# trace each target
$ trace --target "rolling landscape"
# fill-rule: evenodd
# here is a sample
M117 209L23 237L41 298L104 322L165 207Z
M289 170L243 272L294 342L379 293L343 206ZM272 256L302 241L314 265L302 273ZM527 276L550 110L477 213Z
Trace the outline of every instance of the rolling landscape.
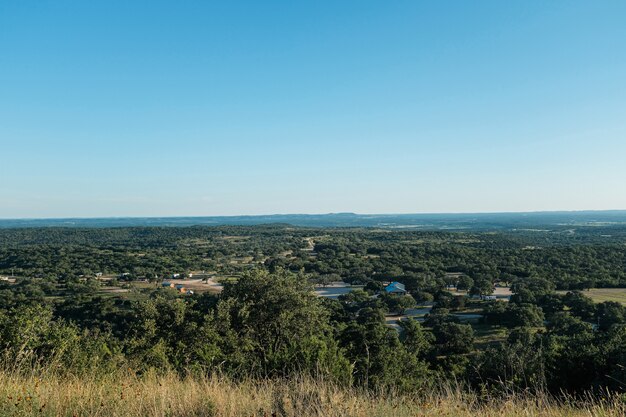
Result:
M432 230L504 230L540 228L559 228L569 226L591 226L626 225L626 211L614 210L608 211L542 212L510 213L392 214L371 214L337 213L311 215L305 214L193 217L130 217L110 218L0 219L0 228L31 227L147 227L152 226L161 227L240 225L285 224L306 227L361 227L398 228Z
M0 417L626 417L626 3L622 0L493 1L427 0L257 1L169 0L0 0Z
M531 223L523 219L534 215L498 215L497 228L491 215L475 215L483 220L472 230L419 230L384 226L364 227L312 227L280 223L239 225L239 218L220 226L174 226L180 219L126 219L122 222L157 222L163 226L110 226L107 220L87 219L68 228L51 219L0 229L0 326L4 367L1 409L5 415L39 414L60 415L76 409L87 415L115 415L120 408L127 416L149 413L183 415L435 415L490 415L502 406L512 416L522 407L532 415L620 415L624 410L619 395L626 380L624 365L626 314L626 228L615 213L572 214L544 213ZM50 390L52 386L63 387L64 398ZM354 214L348 221L364 221ZM386 224L396 216L382 216ZM452 225L455 217L443 216ZM326 216L310 216L321 222Z

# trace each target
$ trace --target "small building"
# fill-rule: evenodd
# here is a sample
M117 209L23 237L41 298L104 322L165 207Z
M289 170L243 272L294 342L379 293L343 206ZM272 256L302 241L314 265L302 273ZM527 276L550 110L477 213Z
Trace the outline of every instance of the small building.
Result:
M406 295L407 293L406 289L404 284L395 281L391 283L386 287L385 286L385 291L390 294L402 295Z

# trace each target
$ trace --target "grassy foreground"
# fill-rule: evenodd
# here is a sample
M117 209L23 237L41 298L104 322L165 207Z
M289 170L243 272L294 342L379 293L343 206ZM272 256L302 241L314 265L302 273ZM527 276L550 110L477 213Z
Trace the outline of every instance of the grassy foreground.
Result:
M626 405L618 400L594 400L583 404L561 403L542 397L514 397L504 400L478 401L473 395L463 394L457 389L442 390L438 393L423 393L414 396L378 395L357 390L346 390L330 384L308 380L288 381L252 381L235 383L219 378L194 378L180 379L174 375L137 377L130 375L114 375L107 377L84 377L28 376L0 372L0 416L164 416L323 416L327 417L340 416L399 416L470 416L475 417L506 416L626 416Z

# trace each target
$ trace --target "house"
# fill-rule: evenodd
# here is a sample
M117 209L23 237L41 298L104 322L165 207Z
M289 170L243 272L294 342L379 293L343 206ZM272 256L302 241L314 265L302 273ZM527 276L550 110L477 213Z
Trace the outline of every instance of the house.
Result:
M391 283L386 287L385 286L385 291L390 294L403 295L407 294L407 292L405 288L405 285L395 281Z

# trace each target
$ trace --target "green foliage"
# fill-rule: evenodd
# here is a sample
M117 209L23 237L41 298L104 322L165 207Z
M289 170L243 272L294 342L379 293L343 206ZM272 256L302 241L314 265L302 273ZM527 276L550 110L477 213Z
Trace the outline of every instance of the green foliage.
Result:
M462 324L451 322L444 322L433 326L433 333L435 337L435 348L438 355L463 354L470 353L473 349L474 333L472 327L468 324Z
M457 290L466 291L473 287L474 285L474 280L470 277L466 275L464 275L460 277L456 283L456 286Z
M495 288L493 281L487 277L480 277L475 280L473 286L470 288L469 293L471 295L475 295L479 296L488 295L492 294L494 292Z
M385 323L382 310L366 307L360 311L358 319L347 325L340 335L341 345L345 350L347 356L353 364L356 383L371 388L383 388L412 389L427 383L426 379L429 374L426 364L420 359L423 355L424 346L419 333L416 329L404 339L404 344L400 341L397 331L388 327Z
M600 349L596 342L592 326L578 318L566 313L558 313L553 316L548 328L548 332L542 339L542 347L544 352L546 382L549 389L555 391L561 389L569 391L581 391L591 386L598 377L596 361L601 357Z
M411 295L398 295L394 294L382 293L380 297L382 302L386 307L389 312L400 315L404 314L405 310L413 307L417 304L414 299Z
M314 295L308 282L304 276L279 270L272 274L262 270L257 270L243 275L236 284L228 284L225 288L212 319L224 346L223 350L229 354L225 359L228 368L246 374L266 376L322 372L338 379L347 379L349 374L349 367L332 336L332 329L329 323L329 314L318 297Z
M573 314L585 320L591 320L595 316L596 312L596 306L592 299L586 296L578 291L573 291L567 293L563 298L563 302L566 307L568 307Z
M515 231L458 233L367 229L314 229L277 225L253 227L224 227L81 229L0 229L0 275L17 275L15 281L0 280L0 348L3 366L19 371L42 365L67 373L103 372L126 365L145 373L224 374L236 378L306 375L367 388L412 390L426 385L436 375L464 380L478 388L513 390L544 388L554 391L580 392L589 389L625 391L626 309L615 301L596 304L579 290L593 286L626 286L626 227L610 227L613 238L602 237L596 228L562 229L547 233ZM202 294L186 296L156 287L164 277L193 271L231 280L220 295ZM332 301L314 296L312 284L323 286L338 280L364 284L364 290L354 290ZM451 294L450 285L475 295L492 294L495 283L510 282L513 293L510 302L485 302ZM476 338L471 324L461 324L454 312L474 313L482 307L484 322L499 336L486 340L479 332ZM417 303L435 302L422 327L415 319L393 323L390 314L400 314ZM405 283L409 296L390 295L380 291L389 279ZM511 329L507 340L502 339L500 326ZM567 294L557 293L556 289L570 290ZM108 275L106 282L97 273Z
M609 330L613 325L622 324L625 322L626 310L620 303L609 301L598 303L596 310L596 317L598 326L602 330Z
M544 359L540 339L531 329L522 327L511 332L506 342L496 346L490 347L475 357L472 364L470 378L478 385L486 384L491 389L505 392L524 389L528 389L538 392L542 392L546 385L544 370Z
M60 320L54 320L51 308L46 306L20 306L0 314L0 349L2 361L5 367L17 370L34 366L52 366L57 372L78 374L111 369L122 360L116 353L115 343L108 335L93 331L82 331L74 325Z
M522 304L499 302L487 304L483 312L484 321L488 324L495 325L501 325L509 327L516 327L525 326L538 327L543 325L544 315L541 308L533 304L528 303Z

